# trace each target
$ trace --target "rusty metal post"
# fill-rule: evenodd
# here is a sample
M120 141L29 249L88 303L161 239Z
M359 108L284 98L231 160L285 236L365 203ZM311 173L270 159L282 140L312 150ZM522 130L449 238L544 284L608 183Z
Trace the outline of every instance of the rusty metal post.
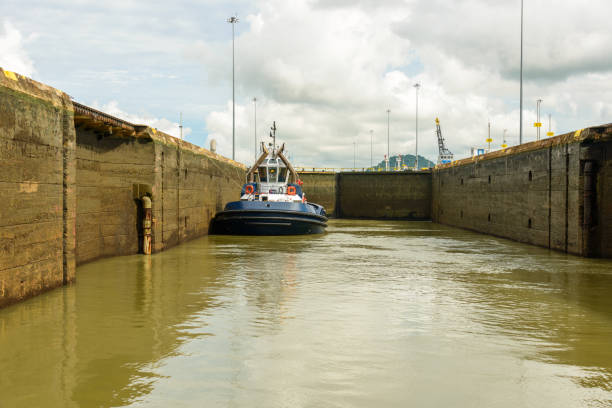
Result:
M152 202L149 196L144 196L141 198L143 205L143 253L147 255L151 255L152 243Z

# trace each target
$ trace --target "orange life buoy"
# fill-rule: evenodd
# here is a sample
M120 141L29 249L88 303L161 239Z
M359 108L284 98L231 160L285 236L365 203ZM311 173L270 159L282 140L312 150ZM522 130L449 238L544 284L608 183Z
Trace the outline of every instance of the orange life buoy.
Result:
M295 195L296 193L296 187L294 186L288 186L287 190L287 194L291 195Z
M252 184L251 186L250 184L246 186L245 190L246 194L252 194L254 192L254 188Z

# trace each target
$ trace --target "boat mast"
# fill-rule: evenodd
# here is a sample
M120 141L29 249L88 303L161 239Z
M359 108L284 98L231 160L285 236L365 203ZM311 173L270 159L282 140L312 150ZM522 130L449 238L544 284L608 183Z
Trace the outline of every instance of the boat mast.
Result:
M273 125L271 128L270 137L274 138L273 139L272 146L272 155L275 156L276 152L276 147L275 138L276 128L275 121L273 121Z

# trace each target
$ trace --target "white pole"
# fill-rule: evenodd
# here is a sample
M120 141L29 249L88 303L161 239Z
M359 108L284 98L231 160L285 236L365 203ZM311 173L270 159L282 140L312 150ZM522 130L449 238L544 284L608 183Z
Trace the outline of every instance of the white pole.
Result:
M256 107L257 98L255 97L253 98L254 106L254 155L255 163L257 160L257 128L256 126L257 122Z
M370 166L372 169L373 165L373 146L373 131L374 130L370 129L371 141L371 153L370 158L371 164Z
M387 149L387 155L386 159L387 159L386 171L390 170L389 169L388 163L390 159L390 154L389 156L390 149L389 144L390 146L390 130L389 132L390 126L390 111L391 110L387 109L388 119L387 134L388 132Z
M235 160L235 49L234 45L235 29L235 25L239 20L237 16L232 16L226 21L232 24L232 160Z
M537 118L536 123L537 123L536 127L537 131L537 139L539 142L540 138L540 129L541 125L540 118L540 110L541 102L543 101L542 99L538 99L537 102Z
M419 166L418 161L419 163L418 154L418 97L419 89L421 85L417 82L414 86L416 90L416 110L415 131L416 135L415 140L415 170L419 170Z
M521 0L521 20L520 43L520 119L519 140L519 144L523 144L523 0Z

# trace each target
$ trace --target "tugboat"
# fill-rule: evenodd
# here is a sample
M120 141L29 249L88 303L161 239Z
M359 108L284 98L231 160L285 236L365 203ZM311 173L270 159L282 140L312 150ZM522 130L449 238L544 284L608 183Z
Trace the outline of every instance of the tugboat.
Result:
M294 169L283 153L285 145L276 149L276 126L274 121L270 134L272 141L269 151L262 141L262 153L247 174L247 183L243 185L240 200L228 203L223 211L217 213L211 224L211 233L216 234L247 235L285 235L316 234L323 233L327 225L327 218L324 208L320 205L307 202L306 197L302 190L302 182Z

